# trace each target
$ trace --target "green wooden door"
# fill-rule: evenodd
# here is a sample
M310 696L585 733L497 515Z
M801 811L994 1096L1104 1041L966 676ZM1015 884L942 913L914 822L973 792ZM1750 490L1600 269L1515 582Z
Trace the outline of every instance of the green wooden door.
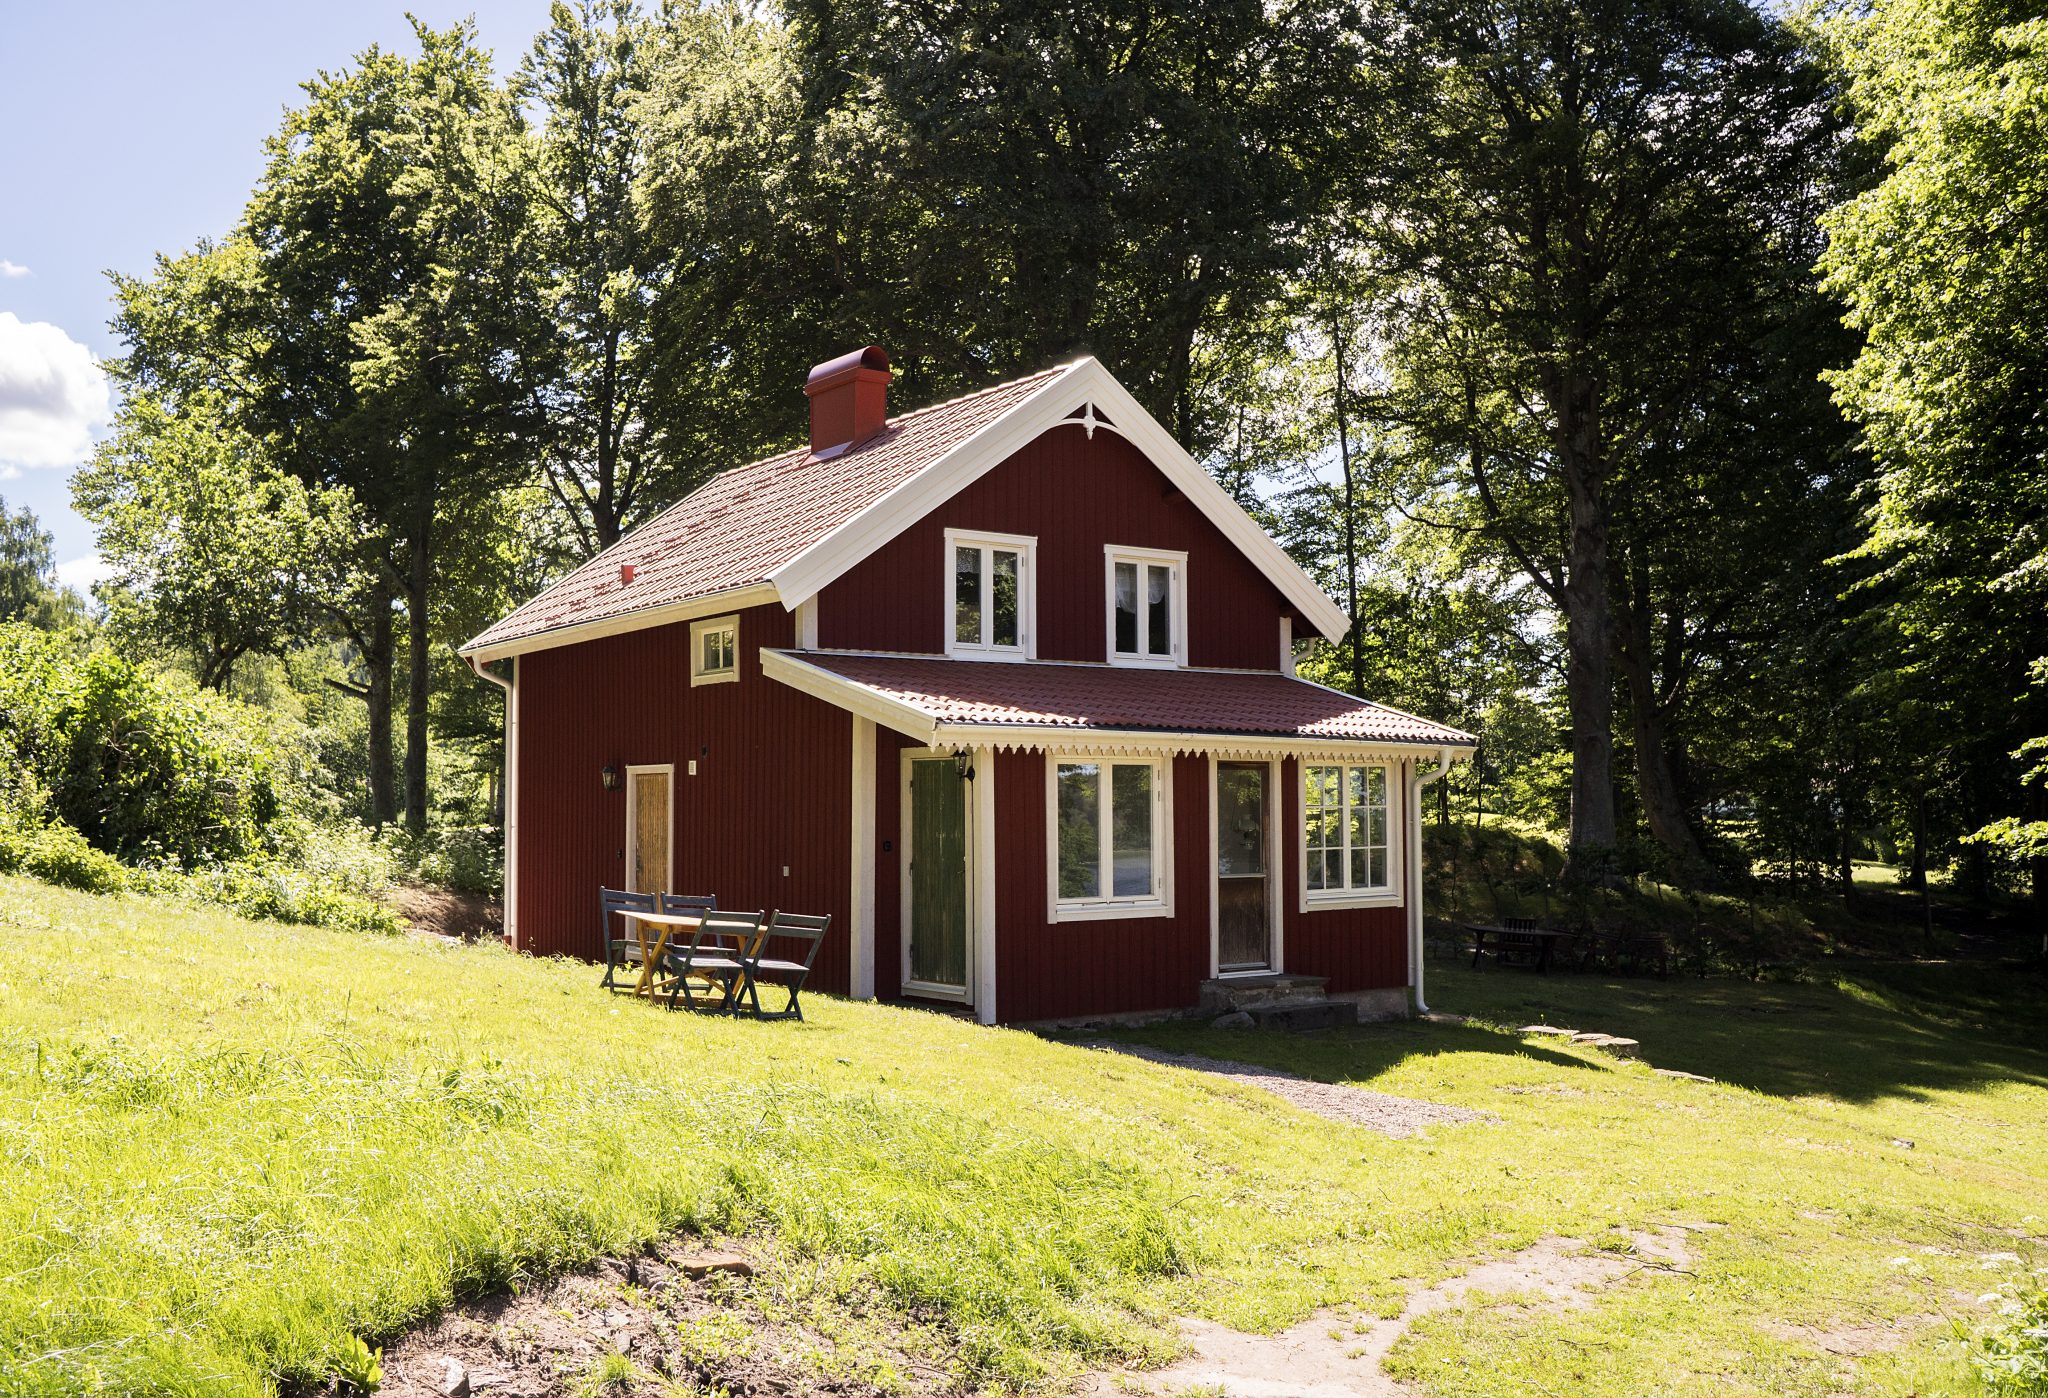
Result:
M932 987L966 988L968 931L966 812L965 783L951 758L912 759L910 785L911 808L910 871L911 893L910 980Z

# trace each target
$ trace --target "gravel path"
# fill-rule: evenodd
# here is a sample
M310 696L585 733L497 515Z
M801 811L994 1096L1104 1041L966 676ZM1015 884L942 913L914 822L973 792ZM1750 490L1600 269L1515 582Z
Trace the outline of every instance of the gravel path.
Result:
M1090 1047L1128 1054L1154 1063L1208 1073L1269 1092L1315 1115L1400 1138L1416 1135L1427 1126L1499 1120L1490 1113L1384 1094L1345 1085L1324 1083L1263 1066L1196 1055L1177 1054L1146 1046L1096 1041Z

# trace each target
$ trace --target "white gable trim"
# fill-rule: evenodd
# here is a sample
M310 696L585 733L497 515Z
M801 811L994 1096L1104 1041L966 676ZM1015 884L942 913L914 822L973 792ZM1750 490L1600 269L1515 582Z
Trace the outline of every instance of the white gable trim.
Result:
M1096 359L1091 357L1077 361L923 470L775 570L768 578L787 608L794 609L1045 432L1066 422L1075 410L1087 404L1110 420L1106 423L1137 447L1275 586L1329 641L1340 641L1349 626L1349 618Z

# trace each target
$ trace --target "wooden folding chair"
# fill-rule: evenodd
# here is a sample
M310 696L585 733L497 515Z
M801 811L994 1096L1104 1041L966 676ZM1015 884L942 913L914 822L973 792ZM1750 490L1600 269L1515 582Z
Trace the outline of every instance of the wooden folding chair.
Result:
M745 958L755 953L761 940L763 913L708 910L685 946L672 941L665 954L666 969L671 975L669 1007L675 1009L679 1001L693 1012L723 1012L733 1010L745 978Z
M638 965L641 958L641 943L628 923L615 919L618 912L656 912L656 894L629 892L600 887L601 913L600 931L606 951L606 967L601 986L607 989L618 989L614 974L622 964Z
M793 1018L802 1020L800 993L832 921L830 914L822 916L792 914L777 910L750 957L744 958L743 994L754 1018L766 1020ZM760 1001L759 984L763 974L779 978L776 983L787 991L787 1004L776 1012L765 1012ZM800 940L806 944L800 961L773 958L764 954L775 938Z

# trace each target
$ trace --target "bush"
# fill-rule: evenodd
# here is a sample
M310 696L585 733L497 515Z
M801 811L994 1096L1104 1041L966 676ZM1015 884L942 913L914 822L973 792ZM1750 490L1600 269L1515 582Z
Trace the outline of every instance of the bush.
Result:
M368 897L329 886L317 876L275 858L205 866L189 872L166 868L138 873L138 883L150 893L166 896L185 897L226 907L247 917L390 935L402 930L397 913Z
M0 724L15 758L44 792L50 812L100 849L126 859L166 859L185 865L275 853L307 796L305 739L289 723L234 700L198 688L182 676L147 671L109 651L84 649L72 639L16 623L0 626Z
M2011 1284L1995 1292L1999 1321L1973 1333L1963 1328L1959 1336L1977 1375L1991 1393L2015 1395L2048 1395L2048 1289L2038 1283L2048 1272L2036 1272L2036 1285Z
M503 884L503 833L493 826L451 826L431 828L423 837L415 838L399 833L391 843L392 857L399 866L418 880L460 893L491 897L500 897Z
M60 823L40 828L0 827L0 872L23 872L55 884L97 894L119 891L129 885L129 872L115 859L93 848L78 831Z

